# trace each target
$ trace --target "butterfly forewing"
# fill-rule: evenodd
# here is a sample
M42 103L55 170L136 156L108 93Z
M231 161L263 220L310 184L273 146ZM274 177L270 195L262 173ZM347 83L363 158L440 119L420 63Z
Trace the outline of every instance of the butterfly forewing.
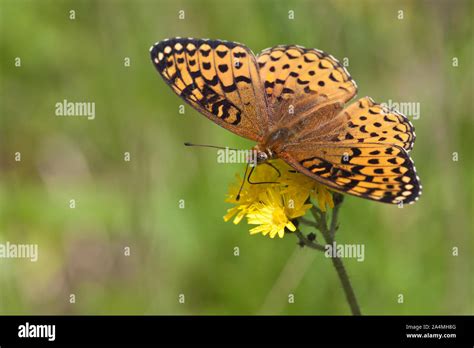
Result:
M225 128L237 134L256 141L261 141L266 132L268 121L266 104L255 58L252 52L243 45L231 42L215 40L200 40L185 38L177 38L159 42L151 48L151 58L160 74L176 93L191 105L210 119Z
M345 103L357 93L357 86L347 71L334 57L316 49L308 49L298 46L278 46L262 51L257 58L261 78L263 82L270 109L271 119L270 117L271 126L283 128L288 121L297 117L302 117L315 109L325 104L337 102Z

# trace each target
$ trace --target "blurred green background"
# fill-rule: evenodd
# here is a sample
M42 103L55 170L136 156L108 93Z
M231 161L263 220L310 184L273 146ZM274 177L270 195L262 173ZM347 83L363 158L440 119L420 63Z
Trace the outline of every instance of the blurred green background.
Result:
M418 203L403 209L347 196L341 211L338 243L365 243L365 261L344 260L364 314L474 314L473 221L473 1L122 1L0 1L1 100L0 119L0 243L38 243L40 260L0 259L0 314L350 314L332 263L317 251L298 248L294 235L272 240L259 235L250 237L245 221L236 226L221 219L230 206L223 201L229 184L245 168L240 164L218 164L214 150L184 148L183 141L247 148L254 144L218 127L187 106L184 116L177 111L182 102L160 78L148 57L150 44L176 35L242 41L255 52L276 44L295 44L322 49L340 59L349 58L348 70L359 85L358 97L369 95L379 102L396 101L421 103L420 119L412 120L418 136L412 154L423 185L423 195ZM96 103L96 119L55 116L55 104L64 100ZM124 161L124 152L131 153L131 162ZM288 293L295 295L295 303L288 303ZM69 208L70 199L76 199L76 209ZM399 293L404 295L404 304L397 303ZM15 152L21 152L21 162L15 161ZM185 294L185 304L179 303L179 294ZM459 248L459 256L452 256L453 247ZM16 57L21 58L21 67L14 66ZM178 19L179 11L184 9L185 19ZM453 68L453 57L458 58L459 65ZM240 256L234 256L234 247L239 247ZM75 304L70 303L70 294L75 294ZM294 11L294 20L288 19L289 11ZM128 56L131 66L123 66ZM182 198L186 208L178 208ZM131 256L123 255L128 246ZM75 20L68 18L74 9ZM455 151L460 160L453 161Z

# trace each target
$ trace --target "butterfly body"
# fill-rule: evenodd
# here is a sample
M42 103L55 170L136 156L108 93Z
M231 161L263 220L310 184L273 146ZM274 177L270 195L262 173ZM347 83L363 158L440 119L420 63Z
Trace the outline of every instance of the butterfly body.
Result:
M160 74L176 94L209 119L234 133L256 142L257 164L279 157L298 171L326 185L333 190L376 201L395 204L415 202L421 193L421 186L409 153L413 147L415 136L413 127L406 117L396 111L388 109L366 97L346 105L357 93L357 85L345 68L332 56L322 51L293 45L277 46L265 50L256 56L244 45L228 41L176 38L159 42L150 48L152 62Z

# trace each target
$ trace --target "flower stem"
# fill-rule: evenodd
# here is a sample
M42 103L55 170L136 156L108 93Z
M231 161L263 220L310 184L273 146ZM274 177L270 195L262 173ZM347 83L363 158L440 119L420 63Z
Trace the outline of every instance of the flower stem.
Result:
M343 200L343 195L334 192L334 207L332 211L331 221L328 229L326 213L315 206L314 205L311 211L315 219L315 224L309 224L307 220L302 223L316 227L321 233L325 241L326 245L333 245L335 238L335 234L338 228L338 212ZM333 265L336 270L345 294L348 303L351 309L352 315L361 315L361 313L355 294L341 258L336 256L331 257ZM314 238L310 239L306 236L298 229L294 232L301 242L298 243L302 246L306 246L321 251L326 251L325 246L314 241Z
M355 294L348 276L342 261L340 257L332 257L331 259L336 270L340 280L346 296L347 301L351 309L352 315L361 315L361 313Z

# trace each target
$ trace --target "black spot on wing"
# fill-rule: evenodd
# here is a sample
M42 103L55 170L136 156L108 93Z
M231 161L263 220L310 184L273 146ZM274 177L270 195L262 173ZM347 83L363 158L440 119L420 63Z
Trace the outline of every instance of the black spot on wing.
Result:
M229 69L227 64L222 64L218 66L219 71L223 73L227 72L228 70Z

